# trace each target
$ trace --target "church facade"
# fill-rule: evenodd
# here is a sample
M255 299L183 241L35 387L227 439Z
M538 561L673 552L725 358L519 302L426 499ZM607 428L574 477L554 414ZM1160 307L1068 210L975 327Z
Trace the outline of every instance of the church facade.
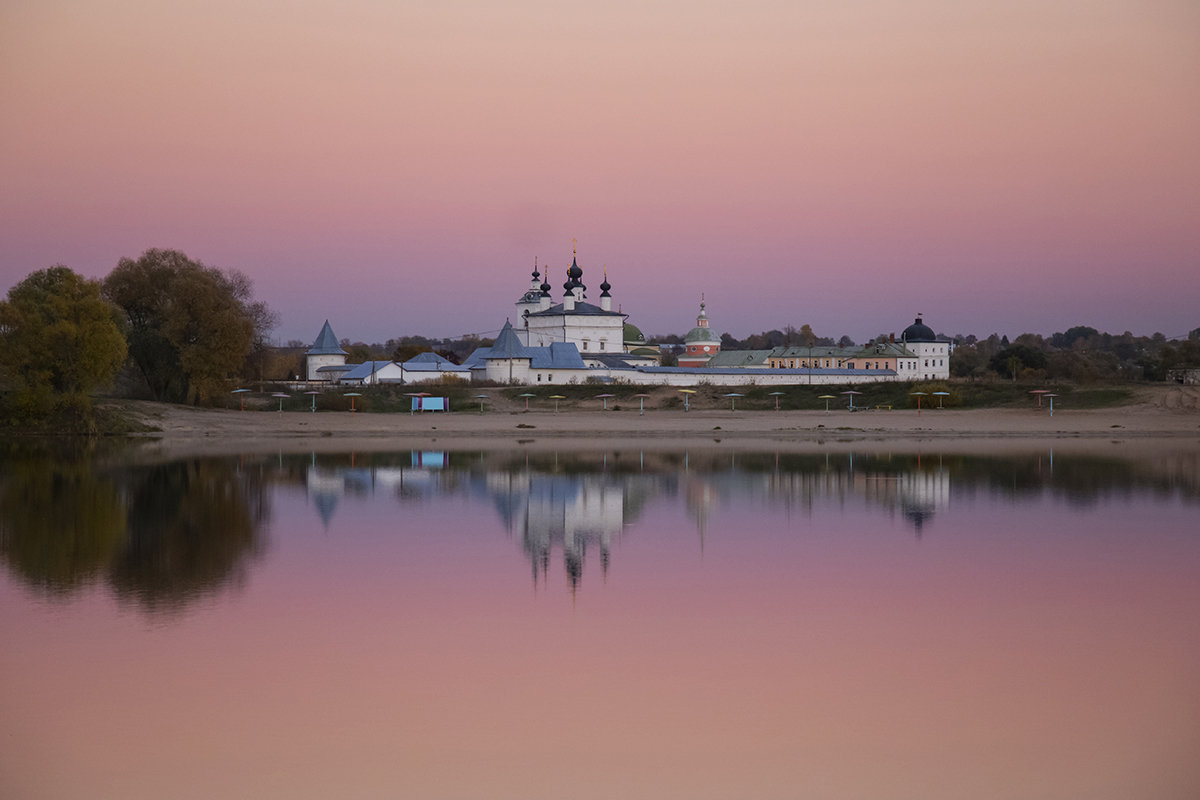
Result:
M611 285L605 276L600 286L599 305L588 302L582 269L578 266L577 255L573 253L572 265L568 268L561 302L553 303L548 268L543 276L535 265L529 288L516 303L518 321L513 327L521 344L527 347L545 347L557 343L571 343L585 357L590 354L622 354L627 352L625 332L625 314L612 309Z

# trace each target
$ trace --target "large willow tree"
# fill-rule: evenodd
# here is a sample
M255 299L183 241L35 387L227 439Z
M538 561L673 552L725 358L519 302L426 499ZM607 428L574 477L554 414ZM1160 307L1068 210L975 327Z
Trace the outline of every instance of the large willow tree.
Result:
M253 301L251 281L238 271L223 271L193 260L180 251L151 249L135 260L124 258L104 281L104 294L127 315L129 353L156 399L173 402L208 403L229 389L256 346L262 346L275 318L264 303Z

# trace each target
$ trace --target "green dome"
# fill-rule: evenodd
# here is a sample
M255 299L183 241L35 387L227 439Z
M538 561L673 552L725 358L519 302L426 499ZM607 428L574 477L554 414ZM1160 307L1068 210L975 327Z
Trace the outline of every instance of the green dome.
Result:
M645 337L639 328L635 325L626 321L623 326L623 340L626 342L645 342Z
M711 328L697 326L689 331L685 338L685 343L695 343L712 342L719 343L720 339Z

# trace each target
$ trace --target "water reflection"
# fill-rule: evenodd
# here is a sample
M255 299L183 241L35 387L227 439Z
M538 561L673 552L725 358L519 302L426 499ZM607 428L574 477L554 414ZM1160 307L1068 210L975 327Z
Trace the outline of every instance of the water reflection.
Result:
M732 797L1125 798L1198 796L1200 638L1193 615L1200 602L1196 451L1148 459L1090 458L1045 450L991 458L960 452L674 452L432 451L190 459L153 465L110 454L10 454L0 466L0 705L11 736L0 752L0 795L7 797L377 797L488 798Z
M191 460L153 466L116 466L88 457L64 457L43 451L7 459L0 487L0 552L10 569L28 585L52 598L65 599L100 581L107 585L121 601L154 613L179 610L198 599L244 581L248 563L264 551L262 530L270 516L268 482L263 473L239 469L235 460Z
M609 571L614 546L651 502L682 505L702 550L714 515L722 509L777 509L811 516L818 507L861 506L888 518L900 517L915 538L927 534L945 509L985 496L1019 502L1045 495L1082 508L1106 498L1128 499L1140 494L1195 502L1199 494L1200 454L1185 451L1151 461L1059 454L1047 451L999 457L936 453L586 452L447 451L195 459L155 465L123 464L120 460L39 452L7 455L0 484L0 556L25 584L50 597L67 598L98 582L110 588L121 601L151 612L181 610L196 600L242 584L265 549L273 485L302 487L322 527L328 532L344 502L391 502L401 508L433 503L491 507L504 533L518 542L535 584L545 584L555 563L560 564L570 589L577 590L588 569L597 568L602 579Z

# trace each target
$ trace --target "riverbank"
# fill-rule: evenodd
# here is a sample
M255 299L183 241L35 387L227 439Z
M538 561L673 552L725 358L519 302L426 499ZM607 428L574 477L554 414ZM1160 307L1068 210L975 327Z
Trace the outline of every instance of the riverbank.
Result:
M1052 417L1046 406L1021 409L875 409L852 412L843 407L824 411L749 411L721 409L664 410L612 409L535 410L486 408L483 412L366 413L356 412L252 411L195 408L143 401L119 401L121 411L153 431L132 435L156 449L177 453L370 449L424 447L438 442L441 447L477 448L543 444L612 448L676 446L681 443L733 443L769 447L840 443L887 442L939 442L944 449L956 440L1026 441L1172 441L1172 449L1200 447L1200 390L1190 387L1159 387L1141 392L1135 403L1113 408L1079 410L1057 407Z

